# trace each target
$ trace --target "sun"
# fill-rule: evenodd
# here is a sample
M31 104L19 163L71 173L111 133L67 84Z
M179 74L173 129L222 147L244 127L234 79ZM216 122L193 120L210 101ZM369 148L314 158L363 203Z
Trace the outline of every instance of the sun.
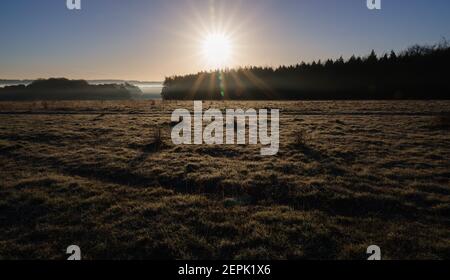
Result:
M209 67L218 68L228 67L231 62L232 55L233 49L232 42L229 36L223 33L210 33L206 36L205 36L202 42L201 51L203 58L204 56L205 61Z

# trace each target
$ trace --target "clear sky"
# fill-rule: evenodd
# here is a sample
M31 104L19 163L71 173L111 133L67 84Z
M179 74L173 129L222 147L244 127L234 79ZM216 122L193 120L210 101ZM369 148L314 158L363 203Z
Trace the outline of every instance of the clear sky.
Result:
M348 57L352 54L365 55L373 48L380 54L392 49L400 50L417 43L424 44L436 43L443 37L450 38L450 0L382 0L382 11L367 10L365 0L81 0L82 11L71 11L66 8L66 0L2 0L0 6L0 78L36 78L59 77L95 79L110 79L163 80L165 76L190 73L211 68L204 54L205 41L212 32L225 35L232 49L230 56L224 64L228 66L275 66L327 58Z

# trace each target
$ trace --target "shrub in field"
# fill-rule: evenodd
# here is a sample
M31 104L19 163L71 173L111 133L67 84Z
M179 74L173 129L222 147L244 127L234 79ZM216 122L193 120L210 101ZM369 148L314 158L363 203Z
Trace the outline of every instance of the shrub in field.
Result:
M294 146L299 147L303 147L307 146L309 141L310 141L310 137L307 133L307 131L303 129L299 129L298 131L295 131L294 136L294 143L293 141Z

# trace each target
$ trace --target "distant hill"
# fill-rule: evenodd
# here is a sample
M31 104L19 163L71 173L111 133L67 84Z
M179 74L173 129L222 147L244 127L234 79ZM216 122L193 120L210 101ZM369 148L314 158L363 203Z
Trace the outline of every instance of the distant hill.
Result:
M126 100L134 98L138 98L142 95L142 91L139 88L128 83L122 84L103 84L93 85L84 80L71 80L63 78L52 78L48 79L41 79L34 81L27 85L23 85L5 86L4 88L0 88L0 100L7 101L48 100Z
M439 44L431 46L414 46L398 54L393 52L379 56L374 52L365 57L359 57L353 56L347 60L340 58L336 60L317 61L289 66L282 66L277 68L263 67L252 67L233 69L227 69L182 76L174 76L166 78L162 94L163 99L172 100L308 100L378 100L401 99L450 99L450 82L447 69L450 64L450 45L445 40Z
M110 79L106 79L102 80L99 79L95 80L85 80L90 84L120 84L129 83L134 85L138 85L142 84L147 85L160 85L164 82L162 81L146 81L132 80ZM25 85L29 84L35 80L36 79L0 79L0 85L12 85L25 84Z

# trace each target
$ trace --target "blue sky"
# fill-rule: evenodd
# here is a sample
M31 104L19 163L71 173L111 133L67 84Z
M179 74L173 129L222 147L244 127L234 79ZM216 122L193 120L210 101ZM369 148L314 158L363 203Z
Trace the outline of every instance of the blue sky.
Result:
M82 11L70 11L66 9L66 0L3 0L0 7L0 78L30 78L62 76L73 78L100 79L112 78L150 80L162 80L165 76L195 72L208 68L200 52L202 41L206 34L218 29L232 38L233 58L227 63L231 66L295 64L303 60L334 58L341 56L348 57L352 54L364 55L374 48L379 54L393 49L400 50L417 43L428 44L438 42L443 37L450 38L450 0L382 0L382 11L371 11L366 8L366 0L126 0L82 0Z

